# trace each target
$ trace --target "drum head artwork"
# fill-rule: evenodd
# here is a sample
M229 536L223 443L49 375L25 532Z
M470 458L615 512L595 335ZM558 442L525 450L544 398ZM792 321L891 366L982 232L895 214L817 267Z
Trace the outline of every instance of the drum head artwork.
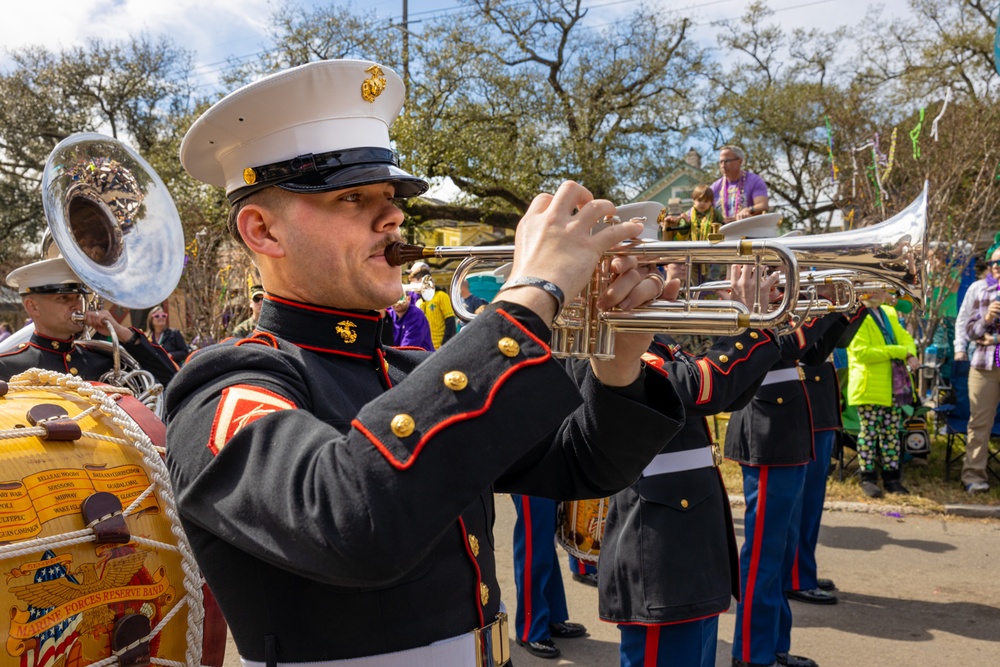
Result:
M147 437L143 451L134 446L137 425L116 415L121 427L91 399L59 388L16 388L18 375L7 394L0 398L0 518L0 601L7 612L0 621L0 664L63 667L82 667L108 658L117 648L183 664L200 664L203 622L200 573L195 569L195 580L184 572L187 557L178 547L178 531L171 523L173 508L162 462ZM58 440L42 428L51 420L76 421L80 434L73 440ZM52 434L66 430L51 427ZM89 517L82 509L89 503Z

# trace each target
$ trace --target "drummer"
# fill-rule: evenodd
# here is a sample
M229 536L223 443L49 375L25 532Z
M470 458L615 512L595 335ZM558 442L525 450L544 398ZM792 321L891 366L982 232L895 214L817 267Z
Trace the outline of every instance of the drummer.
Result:
M28 264L13 271L7 276L7 284L18 290L23 305L34 326L34 331L29 341L21 343L13 350L0 354L0 380L8 380L16 374L35 368L73 375L88 381L95 381L113 368L113 356L76 345L76 338L88 325L101 335L109 337L108 321L114 330L123 350L133 357L143 370L149 371L161 385L166 385L177 372L177 366L163 348L150 342L139 329L126 327L117 322L107 309L89 311L85 309L84 296L89 291L63 258L57 257ZM73 313L83 313L83 321L73 320Z
M309 662L335 666L467 665L508 663L509 645L493 547L494 491L565 498L599 498L630 483L683 419L674 390L640 362L650 336L617 336L615 359L580 364L578 384L550 354L550 328L564 297L582 291L604 251L643 231L631 221L590 232L616 208L572 181L534 199L519 224L511 274L495 301L444 348L432 353L381 347L382 311L400 298L402 273L384 258L387 245L401 240L402 212L395 202L424 193L429 184L399 168L387 131L404 103L403 81L395 72L369 61L330 60L310 63L272 75L229 94L195 121L181 145L181 163L194 178L225 188L231 203L230 230L257 265L266 294L254 336L209 347L191 358L167 391L168 463L181 519L203 572L229 624L244 666L255 667ZM613 287L600 297L602 307L639 305L658 295L663 282L629 256L615 258Z

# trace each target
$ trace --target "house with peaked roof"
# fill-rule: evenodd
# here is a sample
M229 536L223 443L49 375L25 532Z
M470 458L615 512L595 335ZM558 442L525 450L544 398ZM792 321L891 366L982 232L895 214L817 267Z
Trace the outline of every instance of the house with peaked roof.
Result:
M698 184L709 184L716 180L717 176L702 169L702 162L699 153L692 147L684 157L684 163L672 170L647 189L634 198L633 201L655 201L664 205L669 215L676 215L692 206L691 192Z

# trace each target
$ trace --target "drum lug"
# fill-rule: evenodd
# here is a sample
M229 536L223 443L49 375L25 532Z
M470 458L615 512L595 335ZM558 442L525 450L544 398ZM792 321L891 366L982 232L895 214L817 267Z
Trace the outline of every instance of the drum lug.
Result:
M130 533L123 516L123 509L120 499L112 493L104 492L97 492L85 498L81 505L81 512L86 526L93 529L98 543L127 544L131 539Z
M31 426L39 426L45 430L45 435L41 437L46 440L71 441L82 438L82 430L77 422L69 418L64 408L60 406L51 404L38 404L30 408L25 416Z
M112 647L113 653L118 659L118 666L123 667L144 667L151 664L151 657L149 643L149 638L151 627L149 619L145 615L133 613L118 620L112 632Z

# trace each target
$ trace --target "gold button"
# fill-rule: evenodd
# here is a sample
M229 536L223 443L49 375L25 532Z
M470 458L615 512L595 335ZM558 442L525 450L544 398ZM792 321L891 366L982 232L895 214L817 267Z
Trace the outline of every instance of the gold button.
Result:
M470 534L468 537L469 546L474 557L478 557L480 551L479 542L475 535Z
M489 600L489 588L485 583L481 583L480 587L481 605L486 606Z
M719 361L723 363L727 363L729 359L727 355L723 354L719 356Z
M743 350L744 348L743 344L740 342L736 342L735 345L736 349L739 350Z
M78 370L74 367L69 369L70 374L75 375L79 374L78 373Z
M406 414L399 414L394 417L391 422L391 430L397 437L404 438L412 434L415 428L415 423L412 417Z
M71 362L71 355L67 353L65 356L65 361L69 362L70 360Z
M502 354L507 357L515 357L519 352L519 344L513 339L509 337L504 337L498 341L498 347Z
M821 376L815 376L814 379L817 382L819 382L821 378L819 377Z
M681 503L682 508L686 508L689 506L689 502L685 499L682 499L680 505Z
M783 404L783 398L779 397L778 397L776 402L779 404Z
M452 371L444 374L444 383L446 387L454 391L460 391L467 387L468 379L466 375L459 371Z
M58 341L53 341L51 344L52 348L56 350L58 350L60 345Z
M750 332L750 337L755 340L758 338L758 334L755 332Z

